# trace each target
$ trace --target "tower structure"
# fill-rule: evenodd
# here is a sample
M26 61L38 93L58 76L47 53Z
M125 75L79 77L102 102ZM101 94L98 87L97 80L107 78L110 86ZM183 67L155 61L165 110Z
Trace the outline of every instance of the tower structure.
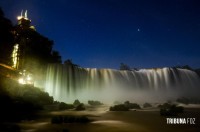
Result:
M52 54L57 52L52 52L53 41L48 39L47 37L43 36L36 31L34 27L34 26L31 25L31 21L28 17L27 11L24 12L22 11L20 16L17 17L18 22L13 31L15 39L15 44L13 48L12 55L12 67L21 72L22 74L25 70L24 79L23 78L20 82L25 83L23 82L27 83L28 79L29 78L27 73L33 74L35 78L42 78L41 76L45 75L44 74L44 68L48 65L46 64L51 63L58 60L59 58L58 54ZM25 77L27 74L26 79Z
M18 21L18 25L26 27L30 27L31 20L29 20L27 14L28 16L27 11L27 9L25 12L23 16L23 9L21 12L21 15L17 17Z
M12 55L12 65L13 63L12 67L18 70L23 70L24 63L25 59L24 59L26 55L25 50L25 49L27 45L29 40L29 36L28 35L26 32L29 30L34 30L35 32L35 30L34 26L31 26L31 21L32 20L28 19L27 9L24 13L22 9L21 14L21 15L17 17L18 23L15 27L14 32L15 40L15 44L13 48Z

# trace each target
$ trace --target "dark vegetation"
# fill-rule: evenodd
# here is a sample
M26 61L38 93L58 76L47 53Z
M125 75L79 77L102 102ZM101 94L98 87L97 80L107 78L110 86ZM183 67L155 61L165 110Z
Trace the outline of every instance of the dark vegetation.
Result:
M73 59L68 59L64 61L64 64L69 66L76 67L81 67L78 65L73 63L72 60Z
M88 116L77 116L69 115L65 115L61 116L63 115L59 115L57 116L53 116L51 119L51 123L54 124L70 123L87 123L91 121L86 117Z
M149 103L144 103L143 106L143 108L148 108L153 106Z
M130 71L134 70L137 71L138 71L138 68L132 68L126 64L122 63L120 63L120 67L119 70Z
M141 109L141 108L138 104L134 103L129 103L131 102L128 101L124 102L124 104L121 104L115 105L111 107L110 106L110 111L127 111L131 109Z
M57 109L54 110L72 110L81 111L86 109L83 103L79 103L81 102L77 99L76 99L73 104L68 104L64 102L62 102L54 101L53 106L58 106Z
M59 105L59 110L63 110L74 109L74 105L70 104L67 104L63 102L60 102Z
M182 69L195 70L188 65L184 65L182 66L176 66L171 68L178 68Z
M81 104L79 100L77 99L76 99L73 104L75 107L76 107Z
M92 106L95 106L102 105L104 104L99 101L88 100L88 104Z
M82 111L86 109L83 103L80 103L80 104L76 106L75 110L78 111Z
M126 101L125 103L124 101L124 105L129 109L141 109L140 105L139 105L136 103L130 103L129 101Z
M198 74L200 78L200 68L195 69L189 66L189 65L186 65L182 66L176 66L171 68L176 68L185 69L193 71L197 73L197 76Z
M58 104L58 110L66 110L73 109L77 111L82 111L86 109L83 103L80 103L79 100L75 100L74 103L75 104L67 104L63 102L59 102L55 103Z
M119 105L115 105L111 107L110 106L110 111L129 111L129 108L127 107L123 104L117 104Z
M21 128L17 125L15 124L1 124L0 122L0 131L3 132L21 132L20 129Z
M7 121L12 122L14 122L22 120L30 120L37 117L36 115L37 111L42 110L44 105L54 104L53 103L53 97L51 97L47 94L49 93L44 92L39 89L32 86L26 85L21 85L11 79L0 76L0 107L1 105L0 114L0 121L3 122Z
M160 108L160 115L163 116L177 116L179 114L184 112L184 107L180 106L177 106L173 104L165 103L162 105L157 106Z
M121 63L120 64L120 70L126 70L130 71L131 69L127 64Z
M80 111L85 110L85 107L83 103L82 103L77 99L76 99L73 104L75 108L76 111Z

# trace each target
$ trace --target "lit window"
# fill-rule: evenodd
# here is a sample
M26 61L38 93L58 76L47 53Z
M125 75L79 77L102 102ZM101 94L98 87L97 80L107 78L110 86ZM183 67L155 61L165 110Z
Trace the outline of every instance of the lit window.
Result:
M17 68L18 60L18 53L19 45L17 43L14 47L12 54L13 66L12 65L13 68Z

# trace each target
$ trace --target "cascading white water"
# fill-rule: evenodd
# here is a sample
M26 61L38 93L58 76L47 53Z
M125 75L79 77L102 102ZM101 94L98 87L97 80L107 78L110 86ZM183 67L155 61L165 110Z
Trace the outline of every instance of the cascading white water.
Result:
M146 100L153 99L158 99L171 96L194 95L200 90L200 77L194 72L189 70L183 69L168 68L156 69L142 69L138 71L124 71L109 69L97 69L83 68L75 67L71 65L61 64L50 64L47 69L47 72L45 84L45 89L55 100L67 102L71 102L76 99L79 99L83 101L86 101L91 99L98 100L108 101L133 99L135 100L140 99Z

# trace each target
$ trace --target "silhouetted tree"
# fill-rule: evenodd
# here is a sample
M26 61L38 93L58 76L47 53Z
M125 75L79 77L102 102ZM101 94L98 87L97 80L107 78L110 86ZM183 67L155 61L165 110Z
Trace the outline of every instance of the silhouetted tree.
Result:
M192 68L188 65L185 65L181 66L176 66L172 68L179 68L183 69L194 70L193 68Z
M72 65L73 64L71 59L68 59L64 61L64 64L68 65Z
M120 70L131 70L129 66L123 63L120 63Z
M145 108L151 107L153 106L149 103L144 103L143 106Z
M53 51L52 54L52 59L53 63L62 63L61 57L58 51Z
M75 107L76 107L81 104L79 100L77 99L76 99L73 104Z
M68 60L64 61L64 64L69 66L78 67L80 66L78 65L73 63L72 60L73 59L66 59Z

